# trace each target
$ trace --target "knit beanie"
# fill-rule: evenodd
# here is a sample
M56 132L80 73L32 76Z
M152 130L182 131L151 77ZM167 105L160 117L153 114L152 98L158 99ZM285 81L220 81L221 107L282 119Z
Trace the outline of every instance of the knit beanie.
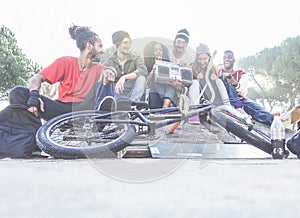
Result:
M210 52L209 48L206 44L200 43L199 43L198 47L196 49L196 54L198 54L205 53L210 54Z
M124 38L126 38L130 39L130 35L126 32L122 30L119 30L121 31L114 32L112 36L112 40L113 44L117 44L122 42Z
M175 41L177 38L183 38L186 42L187 43L189 42L189 38L190 36L188 30L184 28L184 29L179 30L176 35L175 37Z

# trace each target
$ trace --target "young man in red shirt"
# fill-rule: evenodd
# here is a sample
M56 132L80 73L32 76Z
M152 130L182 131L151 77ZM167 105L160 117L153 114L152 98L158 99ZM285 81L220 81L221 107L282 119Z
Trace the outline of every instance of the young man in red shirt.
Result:
M94 88L102 73L105 68L103 65L94 63L93 61L99 58L104 51L102 42L98 35L92 31L91 31L89 27L82 27L73 25L68 29L72 39L76 40L76 44L80 51L79 58L66 56L59 58L47 67L31 78L30 77L28 88L18 86L12 89L9 95L9 100L10 104L21 104L27 106L28 110L36 116L48 120L59 115L70 112L73 110L94 109L95 105L95 96L96 96ZM59 83L57 100L53 100L39 94L39 91L43 82L47 82L51 84ZM105 81L114 81L113 75L104 75Z

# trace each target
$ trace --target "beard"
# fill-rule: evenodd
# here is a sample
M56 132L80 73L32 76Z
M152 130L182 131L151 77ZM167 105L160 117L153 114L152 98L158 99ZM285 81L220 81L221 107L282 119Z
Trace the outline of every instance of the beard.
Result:
M89 53L88 55L91 59L93 62L100 62L101 56L102 55L98 52L94 50L96 49L92 49Z

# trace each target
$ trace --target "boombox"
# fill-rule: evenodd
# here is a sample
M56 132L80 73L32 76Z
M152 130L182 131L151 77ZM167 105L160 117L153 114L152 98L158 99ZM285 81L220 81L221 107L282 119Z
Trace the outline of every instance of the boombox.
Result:
M177 64L169 62L161 61L157 61L155 62L156 68L154 73L155 75L155 81L161 83L167 83L168 80L175 77L180 80L182 81L184 86L188 86L192 84L193 76L191 68L187 67L182 67Z

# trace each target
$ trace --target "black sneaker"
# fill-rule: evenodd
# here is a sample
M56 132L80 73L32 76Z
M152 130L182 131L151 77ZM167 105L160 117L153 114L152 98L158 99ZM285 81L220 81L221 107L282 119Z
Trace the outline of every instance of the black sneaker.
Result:
M115 98L111 96L105 96L107 97L103 98L99 104L98 108L96 108L100 111L115 112L117 108L117 104Z

